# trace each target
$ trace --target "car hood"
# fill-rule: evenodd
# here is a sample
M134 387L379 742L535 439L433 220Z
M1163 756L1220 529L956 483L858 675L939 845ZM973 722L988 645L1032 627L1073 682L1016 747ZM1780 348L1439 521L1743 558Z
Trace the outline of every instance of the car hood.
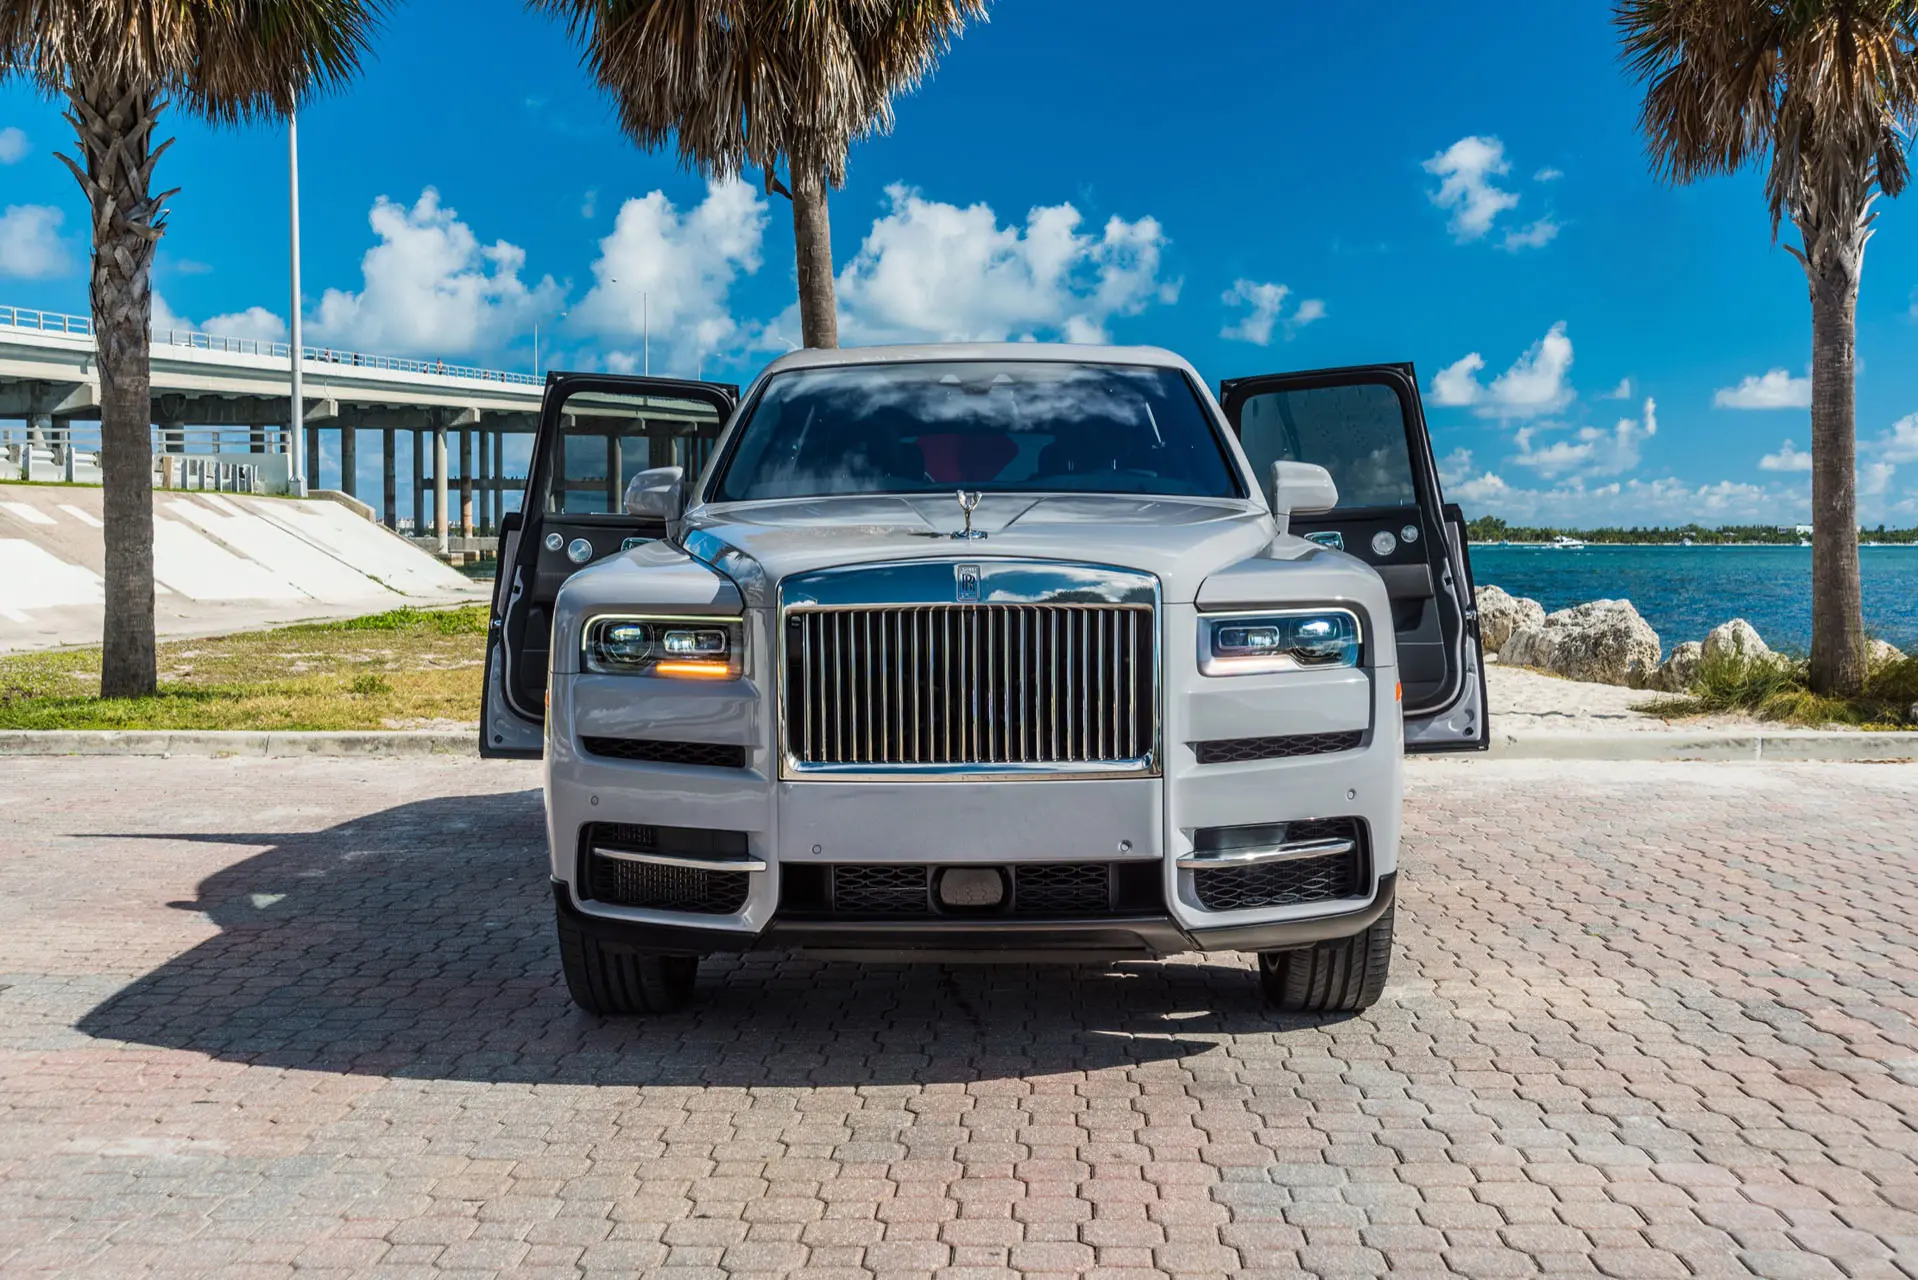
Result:
M1165 602L1190 602L1208 575L1266 549L1274 542L1276 526L1268 511L1248 502L1151 496L986 494L972 515L972 528L986 537L967 540L951 536L965 527L965 516L954 497L945 495L844 497L701 506L688 513L682 536L686 550L735 581L751 608L775 605L778 584L790 575L846 566L918 560L1053 560L1116 566L1150 572L1160 579Z

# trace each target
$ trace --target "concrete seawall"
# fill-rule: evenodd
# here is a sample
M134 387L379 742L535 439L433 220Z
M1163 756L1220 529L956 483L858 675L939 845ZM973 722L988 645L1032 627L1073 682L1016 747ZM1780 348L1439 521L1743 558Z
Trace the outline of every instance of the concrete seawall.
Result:
M336 502L158 490L154 493L156 618L162 636L204 635L312 619L353 616L408 605L485 600L488 587L471 581L412 544ZM0 652L98 642L104 601L101 490L94 487L0 483Z

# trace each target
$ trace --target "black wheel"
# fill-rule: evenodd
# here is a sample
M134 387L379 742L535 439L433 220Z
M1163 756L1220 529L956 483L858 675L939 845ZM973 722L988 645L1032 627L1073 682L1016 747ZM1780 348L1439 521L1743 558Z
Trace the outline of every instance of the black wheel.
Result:
M698 961L696 956L633 952L610 948L590 937L562 915L558 920L558 937L564 978L572 1000L585 1011L603 1015L662 1014L682 1010L693 1002Z
M1269 1003L1286 1012L1312 1013L1359 1012L1374 1005L1383 993L1391 962L1395 906L1391 906L1369 928L1353 936L1322 942L1306 948L1260 953L1260 980Z

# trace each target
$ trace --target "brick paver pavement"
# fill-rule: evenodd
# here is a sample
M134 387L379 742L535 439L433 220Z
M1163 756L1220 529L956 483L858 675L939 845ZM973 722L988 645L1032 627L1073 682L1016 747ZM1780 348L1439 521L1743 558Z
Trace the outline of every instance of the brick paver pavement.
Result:
M1918 767L1444 763L1414 768L1399 963L1385 1002L1347 1020L1280 1019L1264 1011L1244 963L1182 961L1099 970L853 966L774 958L707 964L697 1011L651 1022L595 1020L575 1012L558 984L532 769L454 761L0 760L0 1271L99 1275L614 1275L688 1276L1301 1275L1918 1276Z

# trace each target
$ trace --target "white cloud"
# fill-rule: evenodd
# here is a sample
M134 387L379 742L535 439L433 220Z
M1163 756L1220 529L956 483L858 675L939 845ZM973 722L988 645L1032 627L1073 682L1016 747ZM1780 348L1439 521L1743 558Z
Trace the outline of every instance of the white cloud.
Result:
M452 209L441 206L438 191L428 186L410 208L381 196L372 207L368 220L379 241L362 258L364 289L358 293L328 288L315 311L311 328L317 341L366 350L439 356L476 354L496 349L527 331L535 317L557 309L563 290L548 276L531 289L519 277L526 258L523 249L502 240L485 246Z
M65 273L70 265L67 247L59 232L65 217L57 207L37 205L8 206L0 216L0 275L29 279L49 278Z
M1715 407L1747 410L1796 409L1808 408L1811 402L1811 385L1809 377L1795 377L1783 368L1776 368L1762 375L1747 376L1736 388L1721 388L1714 394Z
M1565 176L1562 170L1550 166L1539 169L1533 176L1533 181L1541 184L1554 182L1560 180Z
M1594 486L1577 479L1543 489L1511 485L1496 472L1487 472L1463 484L1447 488L1447 498L1460 503L1469 517L1489 513L1516 524L1544 524L1562 527L1673 526L1695 521L1707 525L1746 523L1774 525L1801 521L1809 515L1809 499L1806 493L1729 481L1702 484L1670 477L1651 480L1615 480Z
M1149 216L1130 221L1112 216L1098 234L1080 233L1081 213L1070 204L1033 208L1022 225L1001 226L992 207L980 202L964 208L926 198L907 186L896 184L887 189L888 205L837 280L842 338L855 342L958 339L996 340L1056 335L1075 342L1104 342L1111 318L1137 314L1153 303L1173 303L1181 282L1161 278L1162 254L1168 241L1158 221ZM769 331L769 338L797 329L796 311L790 311Z
M1474 456L1472 450L1462 447L1456 447L1448 454L1437 461L1441 484L1449 490L1453 486L1463 484L1472 478L1475 467Z
M215 336L267 342L284 342L288 337L287 321L264 307L256 305L239 312L209 317L201 327L204 332Z
M1285 338L1290 341L1299 330L1325 316L1327 306L1319 299L1302 299L1290 317L1284 316L1285 303L1291 292L1287 285L1239 279L1221 298L1227 306L1244 306L1250 309L1238 322L1222 328L1220 336L1263 346L1271 342L1275 326L1282 324Z
M1431 390L1436 404L1453 407L1473 406L1481 416L1511 419L1532 418L1559 411L1572 402L1573 394L1567 379L1574 358L1573 345L1566 332L1566 323L1560 322L1487 387L1477 376L1486 366L1483 357L1474 351L1440 372L1434 379Z
M598 190L596 188L586 190L583 195L580 207L580 216L585 219L593 219L597 215Z
M1624 474L1640 464L1642 443L1657 434L1656 403L1648 397L1641 417L1622 419L1610 430L1589 426L1578 428L1569 439L1557 441L1539 451L1530 446L1535 433L1528 430L1519 432L1521 452L1511 460L1549 478L1573 475L1588 476L1611 476Z
M1508 230L1500 246L1508 252L1516 252L1530 248L1541 248L1553 241L1561 229L1560 224L1548 215L1537 220L1524 229Z
M1897 469L1895 464L1887 461L1877 461L1868 464L1861 469L1858 482L1860 497L1877 497L1887 495L1891 480Z
M10 126L5 128L0 128L0 164L13 164L25 157L31 149L28 137L20 128Z
M765 200L746 182L736 178L709 183L702 202L682 212L660 191L624 201L592 267L595 284L571 314L572 325L630 347L607 352L607 368L629 372L640 367L639 342L650 327L655 372L667 368L690 375L707 355L745 342L746 336L728 310L728 294L737 277L758 270L768 210Z
M1762 456L1758 464L1761 470L1776 472L1810 472L1812 465L1812 458L1809 453L1799 451L1791 439L1786 439L1778 452Z
M1886 432L1881 434L1870 446L1881 454L1885 460L1894 463L1918 462L1918 414L1912 414L1900 419Z
M1520 195L1498 188L1492 180L1511 171L1502 142L1495 137L1467 136L1423 163L1426 171L1442 179L1440 187L1429 196L1436 205L1451 212L1450 229L1460 242L1481 239L1489 232L1499 215L1519 205Z
M1470 406L1478 402L1484 390L1476 375L1485 368L1485 361L1479 353L1473 352L1440 371L1433 380L1431 394L1435 404L1448 407Z
M1615 400L1628 400L1633 397L1634 385L1633 381L1629 376L1622 379L1615 389L1603 398Z
M197 332L219 337L264 342L282 342L288 338L287 321L264 307L255 305L238 312L212 316L202 324L174 311L156 289L152 296L150 319L150 329L159 334Z

